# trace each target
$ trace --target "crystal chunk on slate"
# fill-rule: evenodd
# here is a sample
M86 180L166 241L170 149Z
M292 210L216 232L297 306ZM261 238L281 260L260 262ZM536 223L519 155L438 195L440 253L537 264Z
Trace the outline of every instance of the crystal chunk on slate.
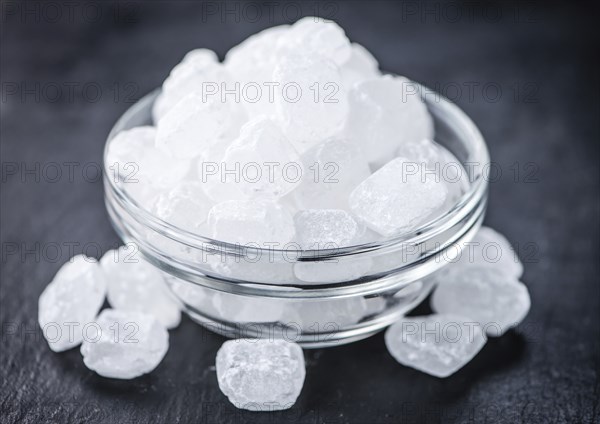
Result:
M281 340L272 340L262 339L256 340L240 339L225 342L217 353L216 364L217 377L220 389L237 408L255 411L270 411L287 409L293 406L303 386L305 375L305 365L302 349L296 344Z
M51 282L44 290L39 298L38 309L38 322L49 345L52 350L58 352L66 350L76 346L82 342L85 328L96 316L104 301L106 290L106 284L97 261L84 255L77 255L62 266Z
M181 318L180 306L168 287L161 271L142 258L137 248L130 244L117 249L107 252L100 261L103 274L107 283L107 295L110 305L118 310L144 312L152 315L167 328L174 328L179 325Z
M444 378L453 374L469 362L485 344L486 340L482 333L481 328L476 326L467 318L461 316L448 314L436 314L431 316L406 317L395 323L386 331L385 340L388 351L399 363L437 377Z
M508 275L500 268L492 268L488 266L469 266L442 276L439 284L432 297L431 304L433 310L440 313L453 313L462 315L479 324L489 336L499 336L522 321L529 311L531 303L527 287L514 277Z
M104 309L96 320L96 326L88 331L87 336L81 347L81 351L86 367L105 377L119 379L131 379L150 372L156 368L166 354L169 344L168 330L151 315L139 312Z

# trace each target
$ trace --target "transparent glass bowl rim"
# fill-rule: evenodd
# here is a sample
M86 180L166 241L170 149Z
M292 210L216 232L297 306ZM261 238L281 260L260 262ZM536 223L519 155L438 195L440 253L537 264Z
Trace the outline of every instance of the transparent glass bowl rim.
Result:
M411 231L356 245L316 250L307 250L288 248L281 249L256 247L251 244L241 246L236 244L214 239L190 232L175 226L157 217L137 203L113 178L108 177L111 173L107 159L109 145L122 126L143 109L153 104L161 89L157 88L143 97L123 113L114 125L106 140L103 156L104 183L113 193L117 201L131 214L139 219L143 225L175 241L192 247L205 246L225 252L239 252L241 247L247 252L254 254L264 253L309 256L314 259L327 259L358 254L399 245L416 245L440 234L462 220L487 194L488 182L484 175L470 176L470 185L468 189L449 211L426 222ZM484 139L477 127L461 109L447 98L420 84L414 82L424 102L429 106L435 101L435 107L445 114L454 118L453 122L449 122L455 129L470 138L472 147L469 151L471 161L484 165L490 162L488 150Z

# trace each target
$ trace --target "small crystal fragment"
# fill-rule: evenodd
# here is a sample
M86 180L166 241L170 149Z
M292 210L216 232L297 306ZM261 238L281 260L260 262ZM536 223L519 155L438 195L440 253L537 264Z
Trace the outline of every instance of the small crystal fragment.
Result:
M262 339L256 340L240 339L225 342L217 353L216 364L217 377L220 389L237 408L255 411L270 411L287 409L293 406L303 386L305 375L305 365L302 349L296 344L281 340L270 340Z
M140 257L139 251L134 245L130 244L115 250L108 251L101 259L100 264L107 283L107 295L109 303L114 309L138 312L142 312L153 315L161 324L170 329L178 326L181 318L180 306L166 285L161 271Z
M474 265L481 267L490 267L509 276L517 279L521 277L523 273L523 266L509 242L504 236L491 228L482 226L472 240L468 242L461 252L459 260L452 264L448 265L447 272L460 272L464 267Z
M519 324L528 313L531 303L529 294L525 285L505 273L499 268L470 266L461 268L459 272L451 272L442 278L432 297L431 304L433 310L440 313L459 313L477 323L491 336L501 336L509 329Z
M153 210L157 217L173 225L190 232L198 232L201 226L207 219L209 211L213 204L204 191L203 186L200 182L185 181L169 191L159 195L154 205Z
M249 197L264 197L279 198L290 192L300 183L303 173L302 164L299 156L276 122L269 118L263 116L250 121L243 126L238 137L227 149L222 166L230 170L237 169L236 174L225 174L232 181L226 181L230 184L235 184L242 193ZM213 178L223 178L222 172L213 176Z
M282 123L282 127L285 134L301 154L319 142L332 136L340 130L346 118L348 107L347 94L344 88L338 67L329 58L318 56L300 56L293 54L281 59L274 71L273 78L280 88L279 95L275 97L278 116Z
M468 318L449 314L435 314L435 315L415 317L406 317L395 323L386 331L385 342L388 350L393 357L401 364L440 378L445 378L455 373L472 359L484 345L486 341L479 327L474 326Z
M104 301L106 290L106 284L96 260L82 255L77 255L62 266L51 282L44 290L39 298L38 311L38 322L51 349L56 352L64 351L80 344L83 339L83 327L94 320Z
M285 244L291 241L295 235L293 218L284 208L275 202L263 200L234 200L220 203L214 206L209 213L208 222L209 229L212 239L245 245L252 245L259 247L283 248Z
M308 209L297 213L294 218L297 240L305 251L309 249L313 250L334 249L352 245L358 242L363 235L366 229L364 225L358 222L346 211L334 209Z
M425 167L403 158L395 158L364 181L351 193L349 202L352 212L366 223L373 230L384 235L391 235L399 232L411 230L421 223L426 221L430 216L444 204L447 194L447 189L444 183L436 180L436 176L427 171Z
M169 338L167 330L151 315L140 312L106 309L97 318L95 327L96 333L91 330L81 346L81 352L86 367L94 371L103 377L119 379L131 379L150 372L156 368L163 358L168 350Z
M345 129L347 135L362 148L369 162L378 167L385 163L393 158L397 149L404 144L425 139L431 139L433 135L433 123L425 105L422 101L414 83L402 77L383 76L379 78L365 81L354 86L349 94L349 113Z

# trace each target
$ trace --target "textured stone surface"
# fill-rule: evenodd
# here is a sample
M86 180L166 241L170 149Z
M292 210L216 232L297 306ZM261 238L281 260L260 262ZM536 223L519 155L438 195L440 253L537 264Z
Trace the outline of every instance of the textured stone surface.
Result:
M459 315L445 314L437 314L428 316L416 317L406 317L394 324L386 331L385 338L386 345L391 355L401 364L440 378L444 378L453 374L469 362L479 351L486 342L480 328L468 325L470 320Z
M38 301L38 322L49 345L52 350L58 352L73 348L82 342L84 334L83 330L86 325L93 321L104 301L106 290L106 284L96 260L82 255L76 255L62 266L49 285L45 288Z
M107 298L113 308L124 311L143 312L152 315L167 328L174 328L178 326L181 318L180 307L166 285L163 273L142 258L138 250L132 245L127 245L115 250L111 250L104 255L100 262L102 270L107 286Z
M459 314L469 318L485 329L487 334L491 336L499 336L503 334L509 329L519 324L525 317L529 311L531 304L529 293L525 285L520 282L514 277L508 275L500 268L472 265L450 273L442 277L440 282L432 297L431 304L433 310L440 313L450 313Z
M304 356L301 348L296 344L280 340L251 340L241 339L226 341L218 352L216 360L216 369L219 386L221 390L237 408L258 411L269 411L287 409L292 407L301 391L304 382L305 372Z
M88 334L81 347L81 352L85 366L104 377L119 379L131 379L150 372L156 368L166 354L169 344L169 336L167 330L151 315L139 312L108 309L102 311L96 320L96 326Z

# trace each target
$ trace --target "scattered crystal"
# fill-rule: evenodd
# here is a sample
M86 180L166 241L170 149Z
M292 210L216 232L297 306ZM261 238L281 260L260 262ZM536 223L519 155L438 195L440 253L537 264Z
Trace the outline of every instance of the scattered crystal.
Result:
M216 367L218 383L221 390L237 408L255 411L268 411L288 409L293 406L303 386L305 375L305 365L302 349L296 344L281 340L270 340L260 339L256 340L241 339L226 341L218 351L216 359Z
M81 347L81 352L86 366L103 377L121 379L131 379L150 372L161 362L168 349L168 331L151 315L139 312L108 309L104 309L98 317L93 330L89 330L88 334Z
M106 290L106 284L96 260L82 255L77 255L62 266L51 282L44 290L39 298L38 311L38 322L51 349L56 352L64 351L78 345L82 342L86 325L93 321L104 301Z
M282 248L295 237L293 217L281 206L275 202L263 200L234 200L220 203L216 205L210 210L208 218L208 226L212 238L220 241L260 247Z
M351 193L349 202L352 212L365 222L370 228L384 235L391 235L401 231L408 231L425 221L437 210L443 205L447 195L446 185L441 182L436 182L435 176L428 172L424 166L416 164L403 158L397 158L387 164L364 181Z
M198 182L185 181L168 192L159 195L153 207L153 211L157 217L173 225L190 232L198 232L201 225L207 220L208 214L213 203L205 193L202 184Z
M346 211L333 209L309 209L297 213L294 217L297 239L303 249L319 250L328 249L334 249L352 245L358 241L364 233L365 229L364 225L360 224Z
M440 378L448 377L460 369L474 357L484 345L486 341L479 327L473 326L468 318L447 314L435 314L435 315L415 317L406 317L392 325L386 332L385 337L386 346L391 355L401 364Z
M281 120L283 131L301 154L317 143L333 135L340 130L346 117L348 108L347 95L342 82L338 67L329 58L318 56L306 56L290 55L281 59L274 71L273 78L280 88L279 95L275 97L278 115Z
M528 313L531 304L529 294L526 286L513 277L508 275L500 268L470 266L462 268L459 272L447 273L440 282L432 297L431 305L433 310L440 313L459 313L477 323L486 330L487 334L491 336L499 336L503 334L510 328L520 323Z
M231 140L236 137L245 119L244 112L239 104L232 100L222 101L221 96L207 96L197 92L192 92L175 104L158 123L156 139L156 146L164 152L176 158L182 159L196 157L206 150L224 141Z
M269 197L276 198L281 197L293 190L300 183L303 173L302 165L299 156L278 125L271 119L263 116L247 122L241 130L240 135L227 150L222 166L230 170L234 169L239 170L232 174L215 174L213 178L229 177L229 184L233 184L248 197Z
M342 209L349 210L348 197L353 189L370 175L369 165L358 146L344 138L334 137L316 145L305 153L302 157L305 172L301 183L297 189L291 194L302 209Z
M421 140L425 138L431 139L433 134L433 123L425 105L422 101L414 83L402 77L383 76L379 78L365 81L354 86L349 93L349 112L345 128L346 134L361 147L369 162L378 167L387 162L394 157L397 149L404 144Z
M517 279L521 277L523 273L523 266L509 242L505 237L496 231L488 227L481 227L472 240L468 242L461 252L459 259L454 263L448 265L446 272L456 272L460 273L466 267L475 265L479 267L489 267L498 272L504 273L508 276Z
M118 310L137 312L142 312L153 315L163 325L168 328L174 328L179 325L181 317L180 306L166 285L161 271L140 257L139 250L132 243L118 249L109 251L102 257L100 264L107 283L107 297L111 306Z

